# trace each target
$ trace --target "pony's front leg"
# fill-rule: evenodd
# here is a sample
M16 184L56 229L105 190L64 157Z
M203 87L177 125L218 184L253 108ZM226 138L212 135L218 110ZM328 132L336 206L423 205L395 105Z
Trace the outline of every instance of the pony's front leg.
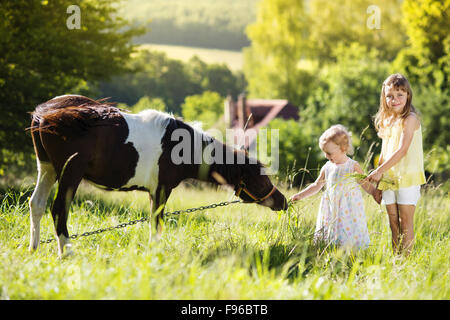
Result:
M163 228L163 215L166 202L171 191L163 187L158 187L155 194L150 196L151 209L150 230L150 241L160 240Z

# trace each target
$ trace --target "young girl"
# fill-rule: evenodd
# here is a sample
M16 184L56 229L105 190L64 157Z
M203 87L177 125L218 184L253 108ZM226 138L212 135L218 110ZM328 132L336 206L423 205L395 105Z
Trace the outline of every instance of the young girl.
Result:
M394 182L394 186L388 186L381 181L377 187L382 191L382 203L386 205L392 236L392 243L394 252L401 252L410 253L414 240L413 219L416 205L420 195L420 185L425 183L423 163L422 138L421 127L418 115L412 104L412 91L408 81L402 74L393 74L386 79L382 86L379 110L375 117L375 126L382 141L382 149L378 168L367 177L368 181L379 182L383 175Z
M325 184L326 188L323 194L317 219L315 236L316 240L324 240L338 245L354 247L367 247L370 241L364 211L362 194L356 180L349 176L355 172L364 174L359 164L346 155L353 153L350 134L343 125L334 125L325 131L319 139L319 146L329 161L323 166L316 181L305 189L291 197L292 201L300 200L313 195L320 191ZM360 184L365 191L374 196L375 200L379 203L381 199L380 195L372 184L365 181Z

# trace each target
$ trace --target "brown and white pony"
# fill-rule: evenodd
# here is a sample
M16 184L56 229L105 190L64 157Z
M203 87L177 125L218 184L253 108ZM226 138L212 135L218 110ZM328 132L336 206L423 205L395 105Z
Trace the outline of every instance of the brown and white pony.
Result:
M36 249L40 242L40 221L45 209L48 196L54 183L58 181L57 193L51 210L56 232L59 256L63 254L65 246L70 246L67 222L69 208L80 182L84 179L103 189L124 191L133 190L149 191L152 211L151 228L152 235L156 234L161 217L160 206L164 206L172 190L184 179L191 178L218 184L225 183L234 187L236 193L244 202L257 203L275 210L287 209L287 200L272 184L269 178L261 172L262 166L260 162L252 162L248 156L244 154L244 163L239 164L238 158L243 155L242 151L238 151L205 134L168 114L149 109L138 114L129 114L111 104L76 95L66 95L57 97L37 106L32 115L31 134L37 159L38 173L37 183L30 201L30 250ZM181 130L192 138L190 144L191 150L197 150L188 155L185 149L174 152L180 145L174 135ZM215 161L206 163L201 156L200 162L194 158L207 147L212 145L223 154L213 154ZM194 144L195 138L201 139L200 148L196 149ZM173 161L176 154L186 161Z

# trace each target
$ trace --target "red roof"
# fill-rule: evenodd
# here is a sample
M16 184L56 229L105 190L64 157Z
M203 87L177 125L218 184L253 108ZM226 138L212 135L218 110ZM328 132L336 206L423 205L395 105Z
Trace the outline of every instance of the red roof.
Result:
M253 126L249 125L246 129L252 129L257 131L261 128L268 125L271 120L277 117L287 119L299 119L298 113L298 109L295 105L290 104L288 100L280 99L246 99L246 106L249 110L252 115L253 121ZM246 147L250 145L254 139L250 138L252 140L245 143ZM242 136L242 131L237 130L236 133L238 136ZM239 125L234 125L232 129L239 129ZM244 137L239 137L238 141L239 140L244 141Z

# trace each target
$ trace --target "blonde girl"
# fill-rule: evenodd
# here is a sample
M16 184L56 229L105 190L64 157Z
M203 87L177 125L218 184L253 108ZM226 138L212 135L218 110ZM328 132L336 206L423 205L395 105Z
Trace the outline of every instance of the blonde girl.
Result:
M386 79L382 85L379 110L375 117L375 127L382 140L382 149L378 166L366 179L371 182L380 182L378 187L382 192L382 203L386 205L392 236L392 243L394 252L401 252L410 253L414 242L414 233L413 222L416 205L420 197L420 185L425 184L425 178L423 165L422 134L419 117L412 103L413 94L408 80L402 74L393 74ZM383 176L394 182L394 185L387 185L379 181Z
M322 168L316 181L302 191L291 197L292 202L314 195L326 186L321 202L315 232L316 240L323 240L338 245L353 247L366 247L370 242L364 210L362 194L358 184L350 175L356 172L362 174L363 172L359 164L346 155L353 153L350 133L343 125L334 125L324 132L319 140L319 145L325 156L329 160ZM374 186L366 181L360 184L364 190L375 197L378 195ZM378 198L377 203L382 199Z

